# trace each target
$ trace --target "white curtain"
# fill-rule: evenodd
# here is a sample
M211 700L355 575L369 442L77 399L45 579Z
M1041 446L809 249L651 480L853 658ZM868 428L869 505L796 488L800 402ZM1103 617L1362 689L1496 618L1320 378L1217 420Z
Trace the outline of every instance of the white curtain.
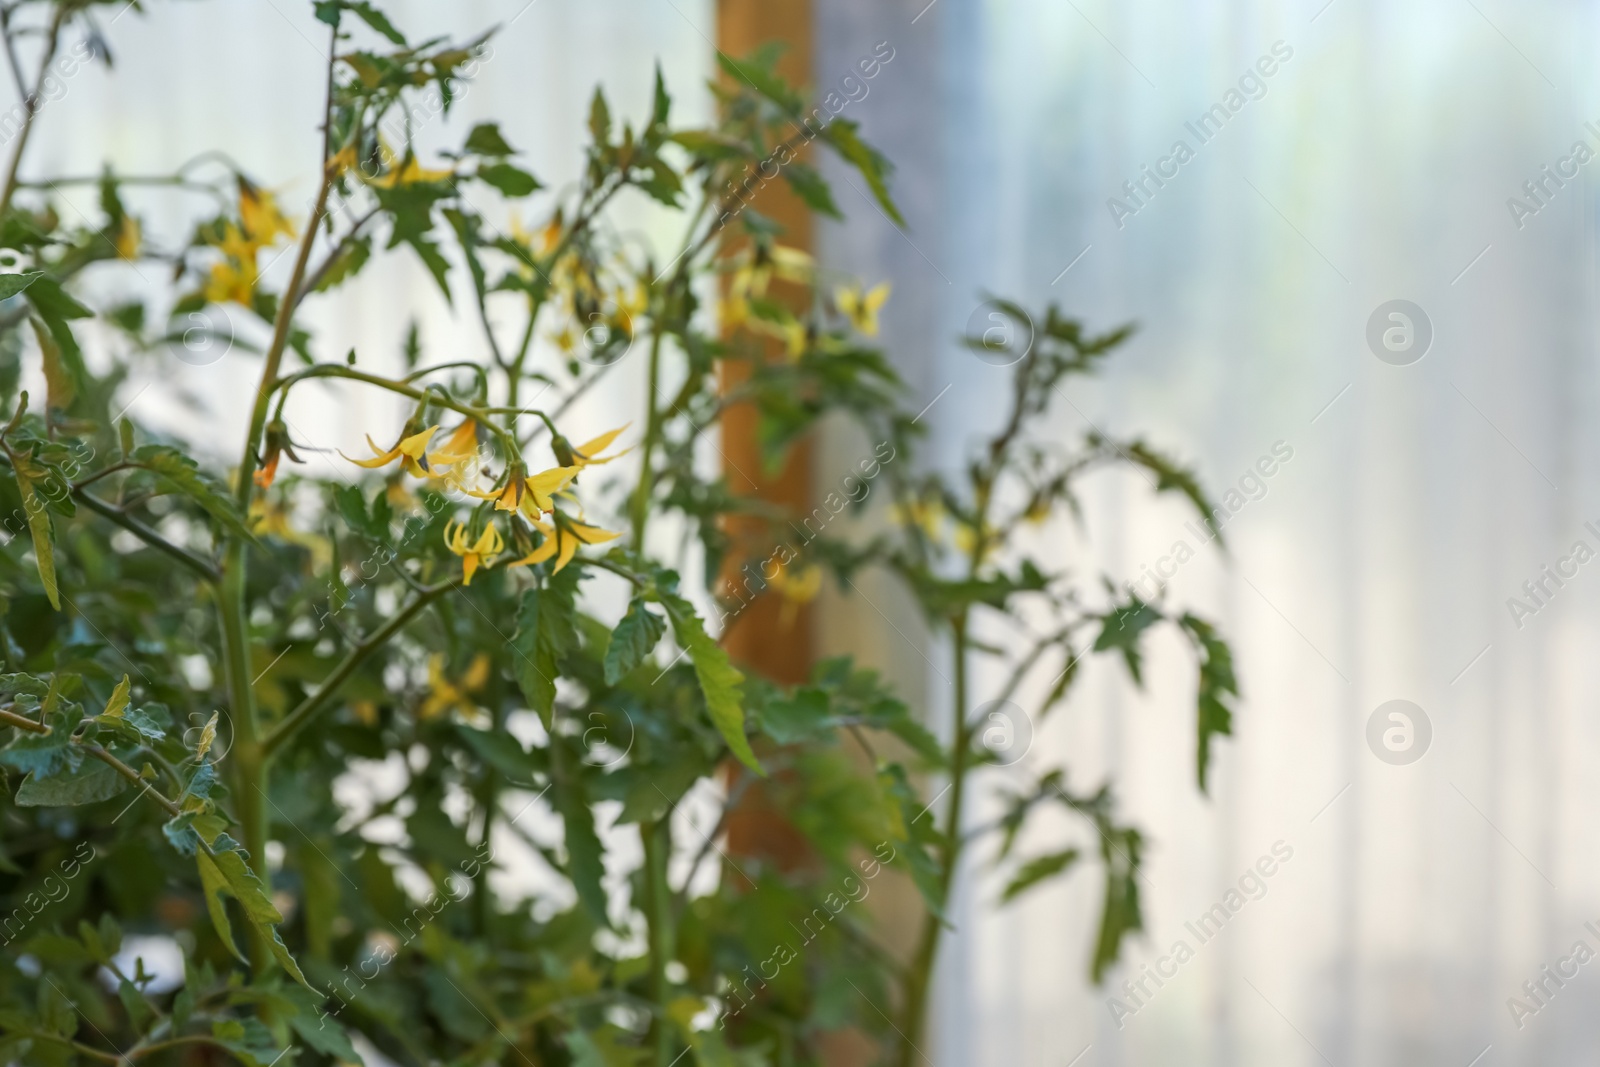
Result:
M1600 148L1592 3L1154 0L821 0L818 85L833 81L882 40L897 54L849 113L893 158L910 229L901 234L847 189L851 224L825 228L822 250L831 264L894 282L885 335L929 414L931 461L950 470L999 413L1004 375L953 344L985 291L1063 307L1098 328L1133 320L1141 329L1099 383L1077 387L1052 413L1052 432L1140 433L1195 465L1214 496L1238 488L1225 557L1184 529L1184 513L1133 474L1096 480L1085 531L1048 529L1037 544L1057 564L1134 581L1184 539L1200 553L1172 576L1168 597L1216 617L1234 643L1243 690L1234 739L1220 743L1209 800L1194 789L1192 660L1178 640L1157 645L1144 691L1109 661L1090 672L1072 702L1040 728L1031 763L1067 762L1080 788L1108 777L1150 841L1143 891L1147 930L1101 990L1085 980L1099 890L1089 869L1002 912L981 862L962 876L928 1061L944 1065L1573 1064L1587 1061L1600 1034L1595 969L1576 958L1600 951L1600 877L1593 847L1600 720L1594 709L1600 572L1574 544L1600 551L1595 454L1594 155ZM827 629L919 685L934 719L948 717L948 665L905 620L906 606L885 584L862 589L908 636L880 629L877 613L841 600ZM1421 707L1433 734L1421 760L1385 763L1366 739L1374 711L1396 698ZM1411 300L1431 324L1431 346L1397 354L1366 338L1370 317L1390 300ZM1226 923L1205 941L1188 927L1221 903Z
M328 32L306 0L254 0L250 3L146 3L142 12L113 5L97 15L116 68L90 64L64 79L64 91L43 112L23 175L94 174L108 162L127 175L166 172L202 152L220 150L278 195L287 213L304 224L317 178ZM657 61L675 98L675 120L691 125L709 117L714 20L709 0L395 0L382 7L413 42L439 36L466 41L495 26L489 51L449 114L416 119L421 160L437 165L436 149L457 148L474 122L496 120L522 162L554 193L570 189L580 172L589 98L597 84L605 87L614 113L636 123L647 114ZM355 345L364 366L395 367L409 323L416 320L428 358L474 358L488 352L475 315L450 313L416 256L404 249L373 265L339 297L336 316L311 303L306 316L318 338L317 358L336 359ZM163 354L152 358L125 392L136 416L234 454L259 363L238 346L223 359L198 367ZM334 388L290 405L294 434L315 448L364 454L363 433L391 437L404 418L404 406L372 390ZM127 190L129 208L147 217L146 238L153 246L173 249L215 205L191 194ZM574 408L575 432L642 406L642 377L623 370ZM108 298L163 290L162 268L145 264L137 277L111 267L85 281ZM97 194L91 185L55 189L60 212L98 221ZM622 227L665 246L674 233L655 211L624 212ZM497 227L509 228L512 215L492 192L467 189L471 203ZM237 309L228 312L240 340L262 341L263 330ZM270 285L284 285L294 257L286 253L264 271ZM362 48L385 46L350 18ZM522 327L509 305L501 327L508 336ZM203 405L206 415L195 419L189 404Z

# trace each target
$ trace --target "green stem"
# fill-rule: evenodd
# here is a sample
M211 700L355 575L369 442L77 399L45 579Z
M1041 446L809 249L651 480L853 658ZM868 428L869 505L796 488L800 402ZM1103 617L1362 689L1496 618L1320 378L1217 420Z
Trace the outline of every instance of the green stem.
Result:
M954 703L949 800L945 825L945 836L940 848L939 913L948 907L951 889L964 843L960 829L972 731L966 711L968 682L966 665L968 648L967 619L964 613L953 620L954 686ZM940 914L930 910L926 916L904 986L905 998L898 1060L899 1067L912 1067L921 1056L917 1043L923 1036L931 982L945 923Z
M218 601L225 673L235 737L228 764L244 850L264 876L270 823L265 804L270 786L259 720L253 694L247 620L247 540L235 533L226 544ZM331 31L318 196L304 232L289 281L284 289L256 392L255 402L238 469L235 496L241 513L248 513L259 445L274 384L278 377L290 329L332 183L326 166L332 122L333 66L337 43L337 27ZM251 955L256 974L266 974L274 961L264 929L252 924Z
M453 582L423 589L410 603L370 636L352 648L345 657L312 693L307 696L261 740L260 746L263 758L269 761L329 702L343 684L370 655L385 644L427 606L455 587Z
M661 820L642 822L640 829L645 855L643 875L649 944L649 996L655 1008L647 1044L655 1049L656 1067L667 1067L672 1062L674 1042L670 1029L665 1023L669 984L665 969L673 954L673 939L670 892L666 873L670 820L670 814Z
M652 456L660 430L660 413L657 406L657 396L659 385L660 357L663 334L658 327L653 333L649 358L646 392L646 434L641 450L641 466L638 484L633 496L633 544L636 552L642 553L649 514L649 504L654 490Z

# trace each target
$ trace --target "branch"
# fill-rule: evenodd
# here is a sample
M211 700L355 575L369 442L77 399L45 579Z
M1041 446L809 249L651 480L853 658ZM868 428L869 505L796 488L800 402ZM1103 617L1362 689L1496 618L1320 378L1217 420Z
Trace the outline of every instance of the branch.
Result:
M310 694L266 735L261 744L264 759L268 760L322 709L343 684L370 655L385 644L429 604L457 586L450 582L427 588L368 638L355 646L314 691Z
M294 300L297 304L317 288L358 235L367 222L377 215L380 209L375 206L363 216L355 221L349 231L344 235L319 266L313 270L295 295Z
M50 74L50 65L57 51L60 29L69 9L66 4L56 7L50 22L35 87L23 100L25 115L8 168L3 191L0 191L0 218L8 213L17 185L19 169L36 116L41 109L40 103L44 80ZM8 55L14 60L9 28L5 34ZM20 68L13 67L20 84Z
M214 564L202 557L167 540L152 528L75 485L71 495L87 507L130 532L150 546L187 566L199 576L214 584L221 581L221 572Z

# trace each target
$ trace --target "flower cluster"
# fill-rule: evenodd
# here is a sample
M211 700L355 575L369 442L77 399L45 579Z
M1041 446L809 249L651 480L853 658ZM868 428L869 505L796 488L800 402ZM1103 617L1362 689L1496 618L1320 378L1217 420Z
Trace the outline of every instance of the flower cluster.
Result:
M469 585L478 570L494 566L506 548L506 540L495 519L500 511L523 518L542 538L527 554L507 564L509 568L556 560L555 572L567 566L581 545L603 544L621 535L581 522L555 510L558 496L576 502L568 487L585 467L603 465L627 453L604 454L627 427L619 427L575 447L560 436L551 445L562 465L530 475L519 458L509 462L502 477L485 491L472 486L479 453L478 421L470 416L455 428L439 449L429 449L439 425L418 428L416 418L406 425L394 446L385 450L367 437L374 456L365 460L344 457L357 465L371 470L398 461L404 471L418 477L443 478L475 498L494 503L480 528L472 518L448 522L443 536L447 549L462 560L463 585Z

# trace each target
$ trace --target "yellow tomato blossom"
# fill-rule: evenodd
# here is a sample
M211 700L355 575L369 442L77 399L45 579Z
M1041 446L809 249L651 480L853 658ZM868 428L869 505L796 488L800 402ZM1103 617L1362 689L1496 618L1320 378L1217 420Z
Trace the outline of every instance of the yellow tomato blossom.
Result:
M792 626L800 607L812 601L820 593L823 576L822 570L814 565L806 565L795 569L791 574L789 567L781 566L769 580L770 585L784 599L779 623L785 628Z
M478 567L491 567L495 559L503 550L504 543L498 529L491 521L475 541L469 541L470 535L465 522L453 522L446 525L445 533L446 545L452 553L462 557L464 574L463 585L469 585Z
M271 246L280 235L293 239L295 235L294 227L280 211L272 194L254 185L241 177L239 181L239 209L242 228L247 238L257 248Z
M887 281L864 293L858 286L836 287L834 294L834 301L840 312L846 316L857 331L866 336L876 336L878 332L878 313L890 295L891 287Z
M602 465L627 454L632 449L627 449L610 456L600 456L631 424L625 425L595 437L575 449L563 445L570 456L570 465L579 469L589 466Z
M212 266L203 290L203 295L208 302L217 304L236 302L247 307L251 306L257 275L253 258L247 261L225 260Z
M558 572L567 565L581 546L605 543L622 536L618 533L564 519L560 519L553 525L536 519L531 523L544 537L543 542L528 555L513 562L508 566L521 566L541 563L555 557L557 562L553 573Z
M367 441L376 456L369 460L359 460L344 455L348 461L365 468L374 469L400 459L405 470L421 478L432 473L427 447L429 441L439 428L435 425L416 433L401 438L396 445L386 451L379 448L368 434Z
M138 258L142 245L141 227L137 219L130 215L124 215L115 235L114 242L119 259L132 260Z
M475 419L468 417L454 430L439 449L428 454L429 464L434 467L445 467L475 460L479 450L477 424Z
M397 168L392 166L388 172L380 177L368 179L366 183L376 188L388 189L415 184L424 184L440 182L454 177L454 171L449 169L428 169L421 166L414 155L408 154L403 164Z
M481 711L468 695L480 691L488 681L491 663L487 654L479 652L461 677L453 682L444 673L444 656L440 654L430 656L428 667L428 694L418 711L418 718L425 720L433 719L455 708L471 719L481 716Z

